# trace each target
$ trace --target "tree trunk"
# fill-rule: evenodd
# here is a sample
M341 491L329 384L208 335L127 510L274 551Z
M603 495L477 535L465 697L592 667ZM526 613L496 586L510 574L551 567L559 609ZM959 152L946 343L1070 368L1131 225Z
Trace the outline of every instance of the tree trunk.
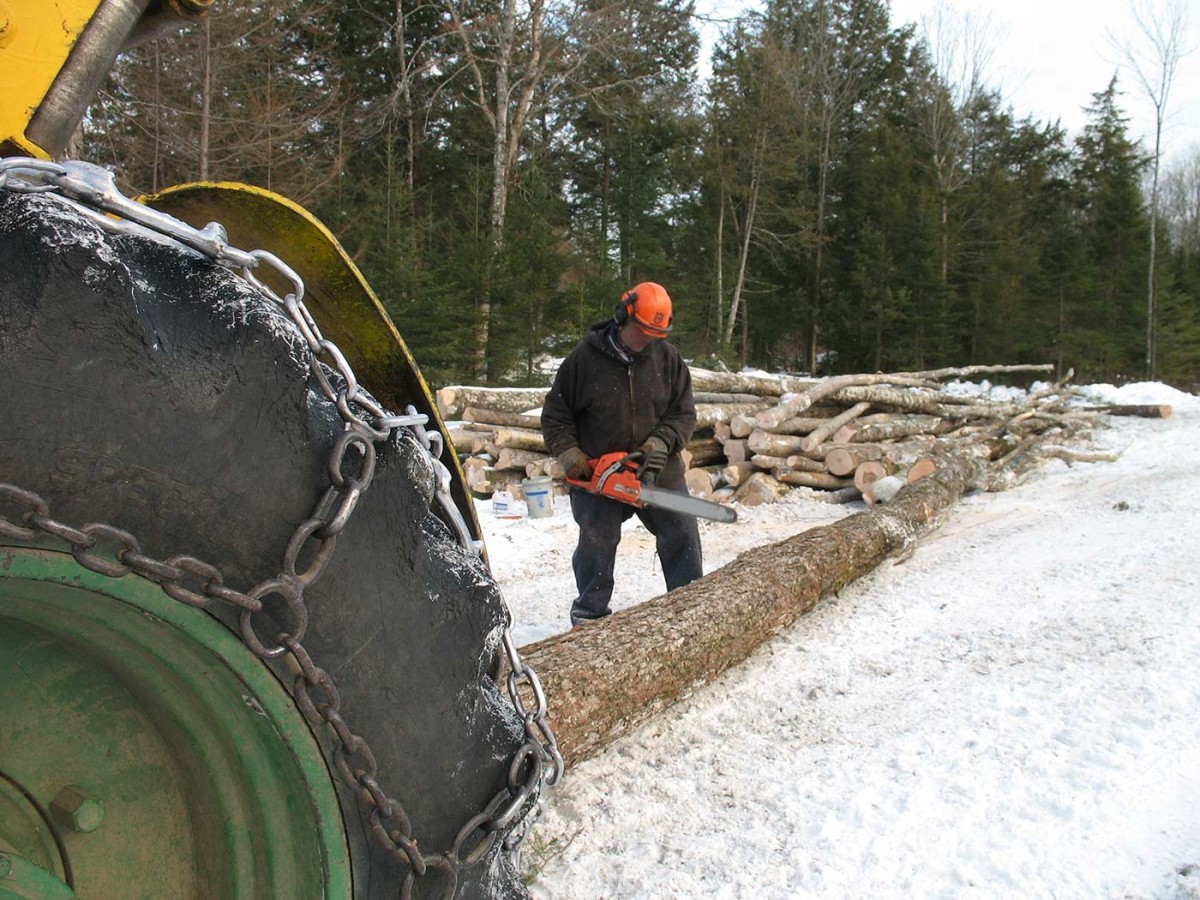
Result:
M696 429L711 427L718 423L730 422L736 416L743 416L757 412L763 408L762 403L706 403L696 402Z
M444 419L454 419L459 417L467 407L484 407L496 411L521 413L542 406L549 388L488 388L468 386L449 386L436 391L436 398L439 411Z
M540 416L510 412L489 408L475 407L471 406L464 409L461 414L463 420L470 423L534 430L540 430L541 424Z
M866 412L871 404L867 402L860 402L839 415L829 420L806 436L801 438L800 445L803 452L811 452L824 442L840 428L845 426Z
M722 477L727 484L733 487L738 487L747 480L756 470L752 463L745 461L727 464L722 470Z
M754 375L723 372L691 367L690 371L692 380L693 392L713 392L751 394L759 397L772 398L777 397L786 392L798 391L816 383L811 380L785 376L765 375Z
M775 474L776 479L782 483L792 486L806 487L823 490L836 490L855 486L854 479L834 476L826 472L790 471Z
M498 448L495 465L496 470L520 470L523 474L527 465L534 462L541 463L550 458L544 453L539 453L534 451L518 449Z
M774 434L760 430L756 430L747 439L748 448L755 453L784 458L788 456L803 453L802 438L798 436Z
M856 442L871 443L895 440L921 434L942 434L954 427L947 420L934 416L908 416L894 421L856 426L852 425L840 431L835 438L835 442L842 443Z
M722 345L726 347L731 345L739 308L741 304L750 247L752 239L761 174L760 170L765 139L765 131L761 131L757 138L752 165L750 196L743 229L741 249L739 253L738 272L731 301L729 316L725 326L725 332L721 337Z
M698 438L689 442L686 449L690 456L692 466L704 467L725 460L725 453L724 448L720 442L714 438Z
M546 450L544 439L540 431L534 431L526 429L502 428L497 428L494 433L494 443L499 448L508 448L535 451L545 454Z
M550 719L568 766L587 758L670 707L701 683L708 682L750 656L763 642L812 609L824 595L844 587L908 545L970 486L986 481L982 462L972 453L959 453L939 458L939 473L905 489L889 506L850 516L831 525L811 529L777 544L749 550L724 567L688 585L600 621L522 648L523 660L538 672L550 705Z
M1167 418L1173 415L1173 407L1169 405L1108 405L1095 407L1085 407L1085 411L1102 412L1110 415L1123 416L1134 416L1150 418Z

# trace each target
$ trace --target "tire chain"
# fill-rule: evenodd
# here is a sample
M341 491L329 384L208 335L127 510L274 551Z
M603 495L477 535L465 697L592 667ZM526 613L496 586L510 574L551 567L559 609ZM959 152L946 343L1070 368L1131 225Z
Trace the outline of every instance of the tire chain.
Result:
M304 283L290 267L268 251L241 251L229 245L224 227L212 222L202 230L122 196L110 171L84 162L56 163L26 158L0 158L0 191L52 193L110 233L164 235L237 272L260 293L286 311L308 346L311 370L324 396L335 405L344 424L328 463L330 485L324 489L310 517L297 526L285 550L280 573L243 592L227 586L218 567L186 554L160 560L144 555L134 535L108 524L90 523L77 528L53 519L44 497L15 485L0 482L0 498L25 509L16 522L0 515L0 537L34 543L44 534L66 542L74 559L85 568L114 579L134 574L156 583L170 598L197 609L218 601L236 609L241 640L254 655L264 660L283 659L295 673L291 694L299 709L314 726L328 725L334 737L333 767L367 812L374 839L408 868L400 897L411 898L416 879L439 871L445 880L444 899L456 896L460 871L479 865L504 831L503 849L515 852L544 807L543 790L560 782L565 764L547 717L547 700L535 670L523 664L507 628L502 640L510 668L506 686L527 738L509 762L506 786L462 826L446 853L422 854L404 808L380 786L374 752L341 716L339 694L330 674L315 664L301 643L308 621L303 591L320 576L361 495L369 488L374 473L377 444L388 441L396 429L407 428L416 437L434 474L436 499L464 549L478 556L482 550L450 496L451 473L439 459L445 446L440 431L425 429L429 417L408 405L405 416L388 413L361 389L350 365L334 343L324 338L303 301ZM255 615L263 611L263 599L275 595L283 600L291 625L266 645L255 628ZM253 270L264 263L289 281L293 291L281 297L253 275ZM361 452L362 466L356 474L342 471L351 446ZM296 563L310 539L317 544L305 571L296 572ZM102 543L116 547L111 559L93 552ZM332 368L343 382L336 386L323 369ZM534 708L525 707L523 688L533 695Z

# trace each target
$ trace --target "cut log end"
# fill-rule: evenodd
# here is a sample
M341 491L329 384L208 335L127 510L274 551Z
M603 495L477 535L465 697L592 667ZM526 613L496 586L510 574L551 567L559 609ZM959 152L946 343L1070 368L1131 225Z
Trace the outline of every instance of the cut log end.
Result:
M891 474L895 471L894 466L888 461L884 459L863 461L854 471L854 486L866 496L869 492L872 484L878 480Z
M906 474L906 479L909 484L912 484L935 473L937 469L937 463L932 459L927 457L919 459L911 466Z

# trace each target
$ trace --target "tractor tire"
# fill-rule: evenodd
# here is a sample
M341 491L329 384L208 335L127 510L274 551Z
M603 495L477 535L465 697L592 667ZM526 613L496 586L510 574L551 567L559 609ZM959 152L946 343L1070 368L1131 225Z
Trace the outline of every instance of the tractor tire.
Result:
M344 423L317 385L306 343L285 313L236 274L172 243L138 234L111 234L51 195L0 193L0 481L44 499L51 519L78 529L99 522L136 537L141 555L162 561L183 555L217 567L226 584L242 592L279 574L290 541L330 482L330 457ZM302 647L334 681L345 726L365 741L377 763L379 789L402 806L422 853L445 853L465 825L505 788L510 759L525 741L522 723L491 678L508 614L487 566L431 510L435 476L423 446L402 427L380 445L373 479L336 542L325 570L303 593L308 618ZM166 598L154 580L135 574L108 578L77 566L62 538L40 532L34 548L1 537L0 632L29 634L9 655L41 655L50 674L85 656L112 672L131 696L150 695L153 667L164 665L187 682L178 692L160 696L138 715L151 720L194 695L221 743L238 744L246 726L225 709L229 692L243 713L262 714L255 679L293 695L298 673L292 654L265 659L253 649L299 630L295 612L269 592L247 638L244 617L233 604L212 601L201 608ZM270 712L273 732L304 731L319 750L317 767L299 765L308 797L336 796L337 823L322 822L319 855L337 858L343 840L353 898L395 898L409 878L415 895L491 898L529 896L499 841L455 879L433 866L421 879L373 834L371 804L338 771L358 768L366 753L346 751L330 726L294 709ZM46 754L17 744L36 737L48 749L75 742L66 723L88 696L82 682L32 704L30 697L56 675L26 685L15 713L5 707L18 694L5 685L0 718L37 706L36 723L26 728L6 717L0 733L0 789L7 778L36 811L52 807L53 773L27 777L12 771L19 756L46 769ZM253 896L260 883L232 884L205 872L229 864L198 839L181 881L186 896ZM114 604L135 608L114 637L89 625L65 634L74 593L96 621ZM198 833L238 828L204 820L233 814L208 808L200 790L180 791ZM108 764L85 746L61 749L73 784ZM70 856L72 840L125 841L111 812L93 833L63 835L58 855ZM192 644L223 649L232 678L209 680ZM128 640L167 660L125 668ZM11 496L0 496L0 522L29 522ZM178 777L220 787L234 775L218 769ZM70 874L80 895L103 897L78 864ZM31 553L55 586L35 589L29 571ZM180 652L164 655L158 631L174 633ZM4 834L4 793L0 790L0 851L15 843ZM296 810L267 808L255 815L284 820ZM313 896L336 893L327 870ZM197 763L191 757L167 762L166 769L184 770ZM147 849L147 859L170 857L170 846ZM185 749L195 737L184 733L166 744ZM286 852L268 842L262 857ZM58 642L53 661L39 649ZM287 832L278 844L308 840ZM134 878L135 863L117 878Z

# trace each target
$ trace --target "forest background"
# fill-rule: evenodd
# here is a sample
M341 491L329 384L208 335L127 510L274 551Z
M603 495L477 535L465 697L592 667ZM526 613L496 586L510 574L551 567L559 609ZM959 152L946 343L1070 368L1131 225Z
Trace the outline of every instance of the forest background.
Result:
M125 190L147 193L192 180L238 180L276 191L308 208L337 235L389 311L430 383L538 384L546 377L537 362L566 352L592 323L608 317L623 289L642 279L667 284L675 302L674 342L698 364L815 373L917 370L982 363L1054 363L1086 383L1157 379L1191 391L1200 387L1200 146L1169 157L1130 138L1122 81L1098 85L1080 134L1019 114L991 82L966 24L934 40L911 25L894 25L885 0L773 0L728 22L703 66L694 4L684 0L219 0L203 25L139 48L122 58L87 118L72 155L111 166Z

